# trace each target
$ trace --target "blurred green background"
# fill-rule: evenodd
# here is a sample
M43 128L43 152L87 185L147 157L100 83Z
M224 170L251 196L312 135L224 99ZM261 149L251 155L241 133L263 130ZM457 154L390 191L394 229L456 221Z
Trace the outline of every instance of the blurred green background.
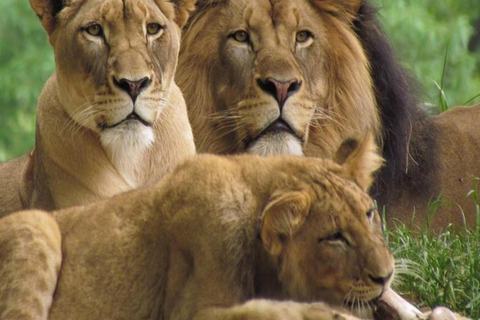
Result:
M452 106L464 103L480 93L480 53L468 53L468 42L474 31L473 22L480 17L480 5L477 0L446 0L442 1L432 0L373 0L379 8L382 22L396 49L399 57L412 72L418 77L423 88L424 101L432 105L439 105L439 92L437 85L441 86L442 76L445 72L443 87L448 105ZM54 67L52 52L42 27L30 8L27 0L1 0L0 8L0 162L23 154L32 148L34 139L36 101L44 82L51 73ZM448 48L447 68L444 68L444 59Z

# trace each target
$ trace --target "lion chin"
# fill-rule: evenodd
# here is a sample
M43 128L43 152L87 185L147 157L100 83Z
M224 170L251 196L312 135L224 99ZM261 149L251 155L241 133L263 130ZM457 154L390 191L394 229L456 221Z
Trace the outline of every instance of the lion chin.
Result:
M135 176L137 167L145 151L152 147L155 140L155 136L151 127L144 125L138 121L132 120L124 122L117 126L103 130L100 134L101 143L111 162L129 183L133 188L137 184Z
M256 154L261 156L278 155L290 155L303 156L304 154L302 144L300 140L296 137L291 134L286 132L280 133L268 133L263 135L255 141L251 143L247 149L248 153Z

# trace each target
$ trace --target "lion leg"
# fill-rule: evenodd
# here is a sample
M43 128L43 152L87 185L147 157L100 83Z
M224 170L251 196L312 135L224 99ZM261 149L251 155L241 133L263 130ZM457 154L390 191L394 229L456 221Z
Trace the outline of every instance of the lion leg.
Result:
M59 228L54 218L45 212L37 211L23 211L6 216L0 220L0 319L14 319L19 320L34 319L38 320L47 318L52 301L62 260L61 251L61 236Z
M300 303L288 301L278 301L255 299L240 305L229 308L208 308L197 313L194 320L274 320L360 320L359 318L334 310L322 303Z

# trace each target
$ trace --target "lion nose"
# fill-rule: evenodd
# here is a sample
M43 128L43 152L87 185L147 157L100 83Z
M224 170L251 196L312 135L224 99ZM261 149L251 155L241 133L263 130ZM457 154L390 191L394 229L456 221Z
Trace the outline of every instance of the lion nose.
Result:
M271 95L276 99L279 104L280 108L282 108L285 102L289 96L293 94L299 90L301 86L301 82L298 81L298 79L291 79L286 81L282 81L271 78L267 78L265 79L258 79L257 82L260 88Z
M377 276L369 275L370 278L375 284L382 285L382 286L386 285L388 281L389 281L393 274L393 271L388 274L389 275L384 276L380 275L381 276L375 275Z
M151 79L149 77L145 77L143 78L139 80L134 80L134 81L123 78L119 80L118 81L115 77L114 80L114 84L119 88L128 93L134 103L136 99L142 90L148 87L151 83Z

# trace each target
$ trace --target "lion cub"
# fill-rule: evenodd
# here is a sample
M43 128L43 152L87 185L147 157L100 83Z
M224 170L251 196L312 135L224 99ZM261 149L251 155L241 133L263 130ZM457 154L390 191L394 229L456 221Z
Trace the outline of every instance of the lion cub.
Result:
M211 155L202 155L185 162L154 187L137 190L84 206L55 211L52 215L39 211L23 211L0 219L0 318L45 319L186 319L344 319L323 304L309 304L300 302L323 301L337 307L345 306L361 313L388 288L394 269L393 259L383 237L380 217L366 191L372 181L372 174L381 164L381 158L376 154L372 137L368 137L363 143L348 140L337 153L335 161L296 157L266 158L255 156L222 157ZM299 302L279 302L290 298Z
M46 84L38 101L36 139L35 148L30 154L0 165L0 215L25 208L55 209L84 204L142 186L152 185L187 157L196 153L183 97L173 78L175 71L180 42L180 30L194 1L188 0L179 3L163 0L63 0L29 0L45 29L55 52L56 70Z

